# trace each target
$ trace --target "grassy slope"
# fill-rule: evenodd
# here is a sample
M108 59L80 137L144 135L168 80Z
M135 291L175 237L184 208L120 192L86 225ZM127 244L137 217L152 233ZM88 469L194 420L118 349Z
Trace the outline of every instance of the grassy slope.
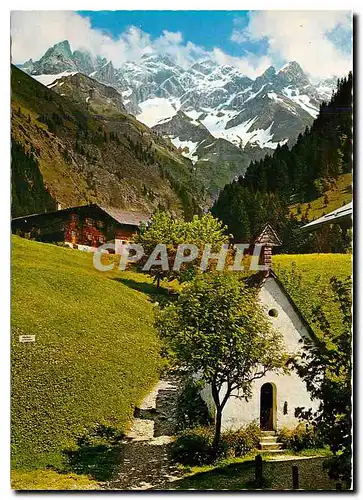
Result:
M343 174L337 179L336 184L323 195L309 203L297 203L290 206L290 211L300 220L303 214L307 214L307 219L310 221L315 220L328 213L335 210L348 203L352 200L352 176L351 172L346 174ZM324 201L326 193L329 202L325 205ZM299 205L301 210L301 214L298 214L298 209Z
M314 324L314 309L318 306L323 306L327 316L333 325L338 325L341 320L339 311L337 306L333 301L329 285L330 279L334 276L340 280L344 280L352 275L352 256L349 254L307 254L305 255L277 255L273 257L273 268L303 315L318 336L322 334L318 326Z
M125 429L133 414L133 409L157 379L159 366L158 341L152 325L153 307L143 290L153 289L148 277L130 272L101 273L93 268L92 255L25 240L14 236L12 241L12 462L15 469L26 470L50 466L63 468L62 450L75 447L75 439L97 423L112 427L116 431ZM23 334L36 334L36 343L20 343L18 337Z
M68 474L60 474L51 470L41 470L25 471L21 471L13 470L11 476L11 487L15 490L88 490L99 489L98 483L87 476L72 473Z

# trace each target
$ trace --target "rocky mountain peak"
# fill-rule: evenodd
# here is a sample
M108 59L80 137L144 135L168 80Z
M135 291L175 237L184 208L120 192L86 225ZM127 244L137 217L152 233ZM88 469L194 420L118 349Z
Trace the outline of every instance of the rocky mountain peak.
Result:
M297 74L304 74L304 73L301 67L298 62L294 61L291 61L287 63L278 71L284 73Z
M142 62L147 65L152 64L152 65L159 64L163 64L167 66L174 66L174 64L172 60L166 55L156 54L144 54L141 58Z
M52 90L63 96L67 97L74 102L84 107L91 113L99 115L115 115L115 112L122 113L126 113L121 94L111 86L107 86L79 72L72 75L65 75L55 81L52 85Z
M266 69L262 75L263 78L269 79L275 76L276 72L275 68L272 66L270 66L270 67Z
M311 83L299 64L295 60L284 65L277 74L278 81L285 86L292 85L296 85L300 87L309 86L311 85Z
M206 60L201 62L197 62L192 65L190 69L193 71L196 71L205 75L207 75L214 69L218 66L214 61L210 60Z
M50 54L54 54L58 53L63 55L66 57L72 57L72 52L69 41L67 40L63 40L65 41L59 42L57 43L46 52L44 57L46 57L50 55Z

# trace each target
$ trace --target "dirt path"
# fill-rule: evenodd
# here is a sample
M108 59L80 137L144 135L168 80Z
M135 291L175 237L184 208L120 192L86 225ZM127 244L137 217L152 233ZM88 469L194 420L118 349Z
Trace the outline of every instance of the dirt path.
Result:
M122 444L121 462L120 467L115 477L105 485L105 489L142 490L153 488L162 489L165 484L180 478L181 474L170 459L170 445L173 439L172 437L175 433L175 408L178 392L181 385L181 376L177 373L170 373L166 378L161 380L143 401L139 408L135 409L134 418L131 428Z

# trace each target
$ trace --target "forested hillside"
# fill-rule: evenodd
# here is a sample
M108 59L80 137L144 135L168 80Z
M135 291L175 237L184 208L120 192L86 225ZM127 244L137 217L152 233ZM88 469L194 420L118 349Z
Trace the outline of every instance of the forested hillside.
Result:
M92 203L99 203L113 207L138 210L150 213L157 208L163 208L177 216L190 217L200 210L199 202L204 198L195 181L191 162L180 154L175 147L156 135L147 127L125 112L122 106L121 96L116 99L112 94L106 107L96 91L100 87L104 87L105 95L110 93L109 88L98 83L93 95L92 106L73 101L71 92L66 96L61 96L41 84L17 68L12 66L12 117L11 121L13 189L13 216L49 209L47 197L61 203L62 207ZM75 79L75 85L80 93L80 86L88 83Z
M51 211L56 209L56 203L45 186L44 187L43 177L40 171L38 162L36 159L36 151L33 146L27 154L23 145L18 143L12 139L11 155L12 167L11 179L12 193L11 199L12 201L12 208L11 210L13 217L21 216L25 214L30 214Z
M283 239L282 252L344 251L345 242L338 227L334 227L330 233L326 235L324 242L318 241L315 235L298 235L293 231L308 219L306 211L298 217L293 214L290 208L292 204L308 203L322 196L331 190L342 175L352 171L352 73L348 77L340 80L330 102L322 104L317 118L310 129L306 129L304 134L299 135L297 143L290 149L285 145L277 147L273 155L256 162L251 163L245 175L225 187L212 209L212 213L227 224L235 240L248 242L258 231L262 224L268 221L278 230Z

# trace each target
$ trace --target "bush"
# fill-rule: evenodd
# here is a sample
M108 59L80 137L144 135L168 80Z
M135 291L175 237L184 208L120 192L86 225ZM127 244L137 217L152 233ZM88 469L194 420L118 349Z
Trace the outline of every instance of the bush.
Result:
M209 413L207 405L202 399L200 395L200 388L198 382L189 377L185 382L177 400L176 413L177 425L177 429L181 431L185 429L203 426L208 426L212 424L212 419Z
M240 457L245 455L252 450L257 448L259 444L261 436L261 431L259 426L255 423L252 423L236 431L229 431L223 434L221 440L222 446L225 450L226 455L229 457Z
M323 446L322 439L315 427L300 423L297 427L290 429L285 427L280 430L278 434L278 441L283 444L284 448L292 449L296 451L300 451L307 448L318 448Z
M173 445L172 452L173 458L180 463L186 465L202 465L211 462L214 431L213 427L197 427L192 429L188 429L180 433Z
M214 434L214 429L212 426L204 427L199 426L192 429L188 429L179 434L173 446L173 458L177 461L185 465L201 465L211 463L214 456L212 447ZM217 455L217 459L240 457L245 455L250 451L257 448L260 440L261 432L257 424L253 423L236 431L229 431L222 434L220 443Z

